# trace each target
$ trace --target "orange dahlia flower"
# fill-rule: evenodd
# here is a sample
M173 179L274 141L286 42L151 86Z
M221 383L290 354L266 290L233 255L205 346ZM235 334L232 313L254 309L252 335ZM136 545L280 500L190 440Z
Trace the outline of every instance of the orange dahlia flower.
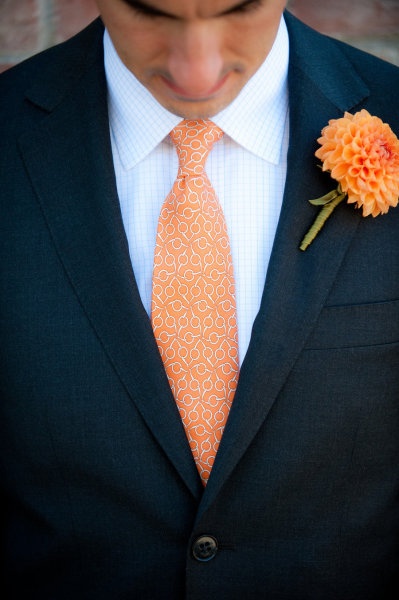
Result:
M373 217L387 212L389 208L397 206L399 197L399 140L388 125L376 116L371 116L367 110L363 109L353 115L347 112L342 118L330 120L328 125L322 130L322 134L318 141L321 146L315 154L323 163L323 171L329 171L333 179L339 182L340 190L347 196L348 203L355 203L358 208L362 208L364 216L372 215Z

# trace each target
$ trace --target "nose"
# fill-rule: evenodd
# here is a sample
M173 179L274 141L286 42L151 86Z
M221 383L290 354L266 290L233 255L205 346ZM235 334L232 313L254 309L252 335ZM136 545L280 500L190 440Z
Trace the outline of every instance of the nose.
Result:
M221 77L223 69L223 63L221 43L221 33L216 29L212 29L207 23L195 23L185 27L171 43L168 61L168 70L174 85L186 95L198 98L206 96L217 84Z

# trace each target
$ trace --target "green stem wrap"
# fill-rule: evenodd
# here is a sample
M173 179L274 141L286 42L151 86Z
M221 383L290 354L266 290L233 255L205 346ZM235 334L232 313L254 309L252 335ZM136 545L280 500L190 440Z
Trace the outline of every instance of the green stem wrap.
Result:
M316 204L324 204L313 224L303 239L300 248L303 251L305 251L315 238L324 225L327 220L334 210L346 197L346 193L339 193L337 190L336 194L332 193L326 196L334 195L332 200L328 200L324 203L321 198L315 201L310 201L311 203Z

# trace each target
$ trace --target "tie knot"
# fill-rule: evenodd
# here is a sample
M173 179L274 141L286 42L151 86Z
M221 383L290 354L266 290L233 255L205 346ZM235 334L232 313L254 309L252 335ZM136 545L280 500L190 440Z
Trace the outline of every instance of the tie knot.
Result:
M224 132L210 120L184 120L171 131L170 136L176 148L178 154L180 169L198 174L199 170L204 169L206 159L214 143L222 138Z

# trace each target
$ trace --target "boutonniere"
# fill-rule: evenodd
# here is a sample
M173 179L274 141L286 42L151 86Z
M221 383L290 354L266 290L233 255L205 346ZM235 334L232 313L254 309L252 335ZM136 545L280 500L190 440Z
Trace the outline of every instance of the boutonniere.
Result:
M322 161L322 170L329 172L332 178L338 182L337 188L324 196L310 201L311 204L322 207L315 221L300 245L300 249L304 251L315 238L332 212L344 199L361 209L364 217L371 215L374 217L387 212L389 208L397 206L399 197L399 140L388 125L376 116L372 116L364 109L353 115L347 112L342 118L330 120L328 125L323 129L318 140L320 147L314 155Z

